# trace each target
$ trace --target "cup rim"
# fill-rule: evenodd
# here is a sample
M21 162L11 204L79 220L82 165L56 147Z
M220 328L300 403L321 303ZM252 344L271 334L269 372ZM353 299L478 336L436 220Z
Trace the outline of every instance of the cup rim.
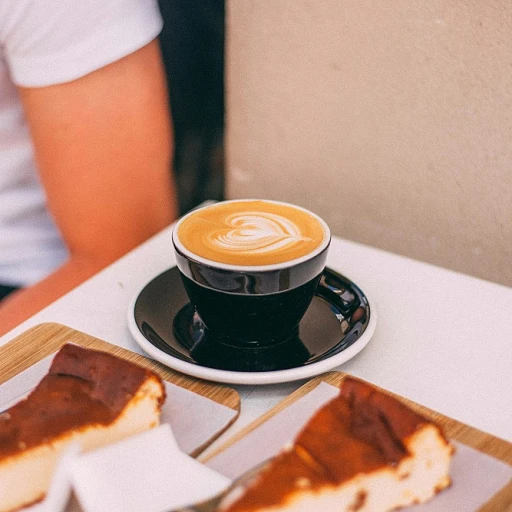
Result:
M325 221L317 214L301 206L287 202L267 199L255 198L248 198L246 199L233 199L220 201L197 208L189 212L180 218L175 225L172 231L172 240L174 248L183 256L188 259L197 263L213 268L231 271L250 272L266 272L284 269L309 261L327 249L331 241L331 232L329 227ZM296 258L282 262L264 265L236 265L219 262L202 257L189 250L182 244L177 235L178 230L181 224L189 217L200 211L217 206L222 203L250 202L253 201L258 201L286 206L298 209L314 217L323 226L325 233L325 237L321 244L311 252L299 258Z

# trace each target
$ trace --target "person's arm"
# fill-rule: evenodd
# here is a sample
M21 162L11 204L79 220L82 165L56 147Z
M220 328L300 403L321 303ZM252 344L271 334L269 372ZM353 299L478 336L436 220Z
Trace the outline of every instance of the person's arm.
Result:
M0 334L6 332L169 224L177 215L171 171L172 139L165 78L157 42L153 42L116 62L69 83L39 88L20 88L20 93L33 140L40 176L48 198L48 204L70 252L69 260L46 279L31 287L12 294L0 304Z

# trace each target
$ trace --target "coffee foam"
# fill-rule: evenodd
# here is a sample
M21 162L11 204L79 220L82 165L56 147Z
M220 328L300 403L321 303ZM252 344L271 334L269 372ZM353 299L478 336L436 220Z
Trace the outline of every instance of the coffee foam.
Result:
M316 216L302 209L287 204L268 201L229 201L216 204L191 213L182 220L177 230L177 237L186 250L202 258L223 264L249 266L271 265L301 258L313 252L320 247L327 237L327 228Z

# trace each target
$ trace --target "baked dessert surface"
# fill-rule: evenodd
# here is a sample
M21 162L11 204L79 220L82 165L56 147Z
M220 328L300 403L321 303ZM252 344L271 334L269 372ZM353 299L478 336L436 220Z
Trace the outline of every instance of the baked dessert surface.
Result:
M310 420L299 434L293 444L276 457L240 498L224 509L231 512L292 511L355 512L384 511L426 501L450 484L449 467L453 449L438 427L397 400L356 379L345 378L338 396L319 410Z
M42 499L47 489L60 454L72 442L79 442L83 451L91 450L153 427L159 424L161 406L165 398L165 390L161 379L155 374L135 364L107 353L67 344L57 353L47 374L29 396L0 415L0 512L13 510Z

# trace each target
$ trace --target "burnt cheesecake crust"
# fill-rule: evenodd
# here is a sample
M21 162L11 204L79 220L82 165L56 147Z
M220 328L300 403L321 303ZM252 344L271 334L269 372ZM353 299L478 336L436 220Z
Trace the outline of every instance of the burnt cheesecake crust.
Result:
M243 496L226 509L230 512L280 511L286 510L303 511L383 511L425 501L450 484L448 469L453 449L437 426L392 397L359 380L345 377L338 396L320 409L309 421L297 437L294 443L275 458Z
M11 510L43 498L59 455L67 444L78 440L83 451L92 449L158 425L161 407L165 399L165 389L161 380L157 375L135 364L105 352L85 348L71 344L65 344L55 356L48 373L26 399L22 400L0 415L0 512Z

